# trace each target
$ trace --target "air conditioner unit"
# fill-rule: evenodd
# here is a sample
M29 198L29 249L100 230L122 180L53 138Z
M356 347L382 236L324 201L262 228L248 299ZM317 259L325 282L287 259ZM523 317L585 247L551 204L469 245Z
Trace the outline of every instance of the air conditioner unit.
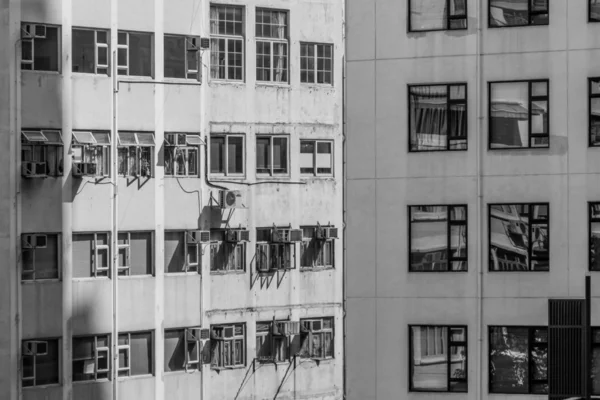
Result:
M31 39L34 37L36 28L34 24L22 24L21 31L21 38L24 39Z
M22 163L22 176L28 178L34 178L45 177L47 176L46 167L46 162L36 162L26 161Z
M48 347L48 343L45 341L24 341L22 350L24 355L39 355L37 356L47 355Z
M22 242L21 243L22 248L47 248L47 236L39 234L23 234L21 238Z
M230 229L225 232L225 241L230 243L247 242L249 241L249 237L250 233L249 230L236 229L234 230Z
M97 167L95 163L77 162L73 164L73 175L76 176L95 176L97 173Z
M283 229L275 228L272 230L271 241L275 243L291 243L303 241L302 240L303 231L299 229Z
M186 340L189 342L194 342L199 340L200 338L200 329L196 328L189 328L187 329L186 330Z
M337 238L338 236L338 228L332 227L317 227L316 230L316 238L320 240L324 240Z
M234 335L234 328L232 327L224 327L223 330L223 338L232 338Z
M186 50L189 51L199 51L198 40L196 37L190 37L188 38L187 39L187 43Z
M219 193L219 207L223 209L238 208L243 208L243 196L241 191L237 190L221 190Z
M210 39L208 38L200 38L200 48L203 49L209 49L210 47Z
M209 340L210 338L210 330L208 329L201 329L200 332L200 339L203 340Z
M210 241L210 231L206 231L199 230L195 231L189 231L188 234L188 243L194 243L198 244L209 243Z

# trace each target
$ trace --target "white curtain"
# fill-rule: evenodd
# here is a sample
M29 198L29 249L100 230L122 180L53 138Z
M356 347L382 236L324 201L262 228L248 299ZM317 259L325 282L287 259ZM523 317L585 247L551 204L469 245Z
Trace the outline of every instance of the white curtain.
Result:
M287 81L286 71L287 69L286 61L287 55L287 43L273 43L273 53L274 63L273 80L277 82ZM285 12L273 12L273 22L277 27L277 39L286 39L287 15Z

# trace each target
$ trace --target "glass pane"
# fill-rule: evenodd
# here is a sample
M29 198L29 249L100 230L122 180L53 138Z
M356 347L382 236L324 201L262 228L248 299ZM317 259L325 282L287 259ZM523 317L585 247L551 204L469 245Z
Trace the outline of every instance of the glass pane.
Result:
M225 159L224 149L225 149L225 137L212 137L210 141L211 157L211 173L224 173L225 171L224 165Z
M461 328L452 327L450 330L451 337L450 338L451 341L458 342L465 341L466 339L466 335L465 328Z
M490 270L499 271L524 271L529 270L528 248L529 238L529 228L528 213L524 210L519 209L520 206L512 205L491 205L490 210Z
M314 159L315 141L301 141L300 148L300 173L314 173Z
M532 82L532 96L536 97L539 96L547 96L548 94L548 83L546 82Z
M450 346L450 379L467 379L467 351L465 346ZM459 387L453 387L454 391L459 391L462 389Z
M128 53L126 48L118 48L118 66L125 66L125 68L128 64L128 62L127 55Z
M411 231L410 235L411 251L410 257L411 263L410 269L414 271L446 271L448 268L447 262L448 258L448 237L447 214L447 207L441 206L426 206L424 207L411 207Z
M600 270L600 222L594 222L590 224L590 270Z
M490 146L492 148L511 148L528 147L529 111L528 82L508 82L506 83L495 83L490 85Z
M504 0L490 0L490 26L520 26L529 24L528 0L513 0L509 2Z
M446 0L410 0L410 26L412 31L440 30L446 28Z
M448 101L447 94L447 86L419 86L410 88L410 142L412 151L444 150L447 148L448 118L448 114L447 105Z
M600 98L594 98L590 100L590 139L591 145L600 145Z
M149 332L144 332L142 333L133 333L130 335L131 363L131 375L146 375L152 373L152 334Z
M35 248L35 275L36 279L57 279L59 270L58 265L58 235L46 235L47 245L45 248ZM25 259L24 261L24 271L25 269Z
M129 75L142 76L152 76L152 51L151 47L152 39L152 35L147 33L129 33Z
M73 29L72 34L72 47L73 51L72 58L72 71L74 72L95 73L95 32L92 30L87 30Z
M508 327L490 327L490 392L507 393L529 393L529 378L528 328Z
M58 71L58 64L59 52L58 45L59 41L58 34L58 27L50 27L46 26L46 39L36 39L33 41L34 53L34 69L44 71Z
M257 148L256 152L257 156L256 166L257 170L257 173L270 173L271 160L270 153L270 138L257 138Z
M237 136L228 136L228 173L241 174L244 172L244 160L243 137Z
M532 374L532 379L537 380L548 380L548 349L546 345L543 346L533 346L531 354L533 367Z
M287 173L287 164L288 166L287 157L287 138L281 138L273 137L273 170L274 174L283 174Z
M164 77L181 78L185 78L186 74L186 51L185 42L186 40L184 36L170 36L164 35Z
M591 377L592 375L592 393L596 395L600 394L600 347L597 346L593 348Z
M447 329L439 327L412 327L411 344L411 381L413 389L437 391L445 391L448 387L448 378L447 349L445 341L447 337Z
M548 133L548 101L534 101L532 103L532 107L531 114L532 112L531 121L531 133L536 134Z

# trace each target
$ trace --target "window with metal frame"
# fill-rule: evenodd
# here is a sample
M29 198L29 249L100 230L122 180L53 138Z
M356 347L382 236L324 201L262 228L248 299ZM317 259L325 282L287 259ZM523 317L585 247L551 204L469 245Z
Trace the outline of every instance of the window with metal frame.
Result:
M409 272L445 272L468 271L468 252L467 205L422 205L408 207L409 215Z
M118 272L120 276L141 275L152 275L153 271L153 236L152 232L118 232Z
M152 375L153 371L153 335L151 331L146 332L140 332L120 333L118 340L118 376L123 377L145 375Z
M257 8L255 14L256 54L256 80L260 82L288 82L288 49L289 45L288 32L288 11Z
M588 8L588 22L600 22L600 0L587 0L589 1Z
M128 176L139 176L148 178L153 176L154 154L154 150L155 142L153 133L122 132L118 132L118 171L119 175Z
M90 163L95 164L95 176L109 176L110 170L110 133L106 132L73 131L73 139L72 143L73 157L73 163Z
M592 395L600 395L600 328L592 328L592 367L591 371L592 385Z
M210 249L210 272L244 272L246 268L246 246L244 242L231 243L225 240L225 230L219 229L211 229L210 234L211 238Z
M117 60L118 58L117 69L119 75L140 76L152 77L152 66L153 54L152 49L153 37L153 33L118 31Z
M329 140L300 140L300 172L302 175L323 176L333 176L333 141Z
M288 136L278 135L257 135L256 142L256 173L260 175L265 174L270 176L281 175L285 175L289 173L288 163L289 157Z
M110 277L110 259L111 255L110 246L110 234L106 232L101 232L97 233L73 233L73 278L98 277Z
M199 67L200 57L200 37L194 36L172 35L164 35L164 76L167 78L176 78L200 80L200 71Z
M316 226L301 226L300 228L303 232L303 239L301 245L301 253L300 257L301 261L300 265L302 269L319 268L334 268L335 264L335 243L334 239L319 240L316 236Z
M57 130L25 129L21 131L21 150L22 172L24 176L32 176L57 177L63 175L63 144L61 131Z
M419 32L448 30L460 30L467 29L467 0L407 0L408 8L408 32Z
M165 133L165 153L164 158L165 170L165 176L186 177L197 177L199 174L199 147L204 143L198 133Z
M589 147L596 147L600 146L600 78L589 78Z
M333 44L311 43L300 43L300 77L301 83L308 83L333 85Z
M218 134L212 133L210 139L210 170L211 174L221 174L227 176L240 176L244 175L245 169L245 162L244 135L240 134Z
M511 81L497 82L489 82L489 149L542 148L549 148L550 123L549 120L549 80L540 80Z
M202 362L202 354L203 350L201 341L197 334L201 329L196 327L194 328L189 328L171 329L165 330L164 359L164 372L175 371L192 371L199 370Z
M489 271L549 271L549 203L515 203L511 204L489 204L489 223L488 227L489 241Z
M273 228L256 228L256 246L255 263L257 272L272 272L281 270L296 269L296 247L294 243L290 242L273 242Z
M302 358L321 359L330 359L334 358L334 318L329 317L323 318L309 318L300 320L300 325L301 347L298 355Z
M600 202L591 202L588 204L589 210L589 271L600 271Z
M438 151L467 150L468 145L467 140L468 123L467 114L467 85L463 83L451 83L453 84L408 85L409 103L409 152Z
M410 391L419 392L468 392L468 379L467 326L415 325L409 325L410 356L409 375Z
M204 252L205 245L198 243L190 237L190 232L186 231L165 231L165 244L164 248L165 258L165 273L186 273L190 272L197 273L201 273L202 255Z
M511 326L489 326L489 392L507 394L548 394L548 328L544 326L527 327Z
M89 336L73 337L72 342L72 375L73 381L87 381L110 380L110 370L111 366L110 349L110 335L99 335L95 336Z
M109 74L110 61L109 54L109 31L105 30L101 30L77 28L72 28L72 71L80 73L103 74Z
M59 339L31 339L22 341L22 354L21 363L22 371L21 378L23 387L29 387L56 384L60 383L59 379L60 361Z
M21 70L50 71L59 72L60 60L60 27L43 24L23 23L21 25Z
M244 77L244 59L245 55L244 48L244 8L239 6L223 5L210 4L210 56L211 79L216 80L239 81L243 81Z
M211 325L211 343L212 349L211 368L216 369L242 367L246 365L246 349L245 324L239 322L238 324L216 325Z
M549 0L489 0L488 21L489 28L512 27L535 25L549 25Z
M275 334L273 330L273 321L266 322L256 322L256 357L259 362L264 363L279 363L288 362L290 355L290 341L288 335L280 334ZM283 321L275 321L279 323Z
M60 267L60 235L49 233L23 233L21 239L22 281L59 280Z

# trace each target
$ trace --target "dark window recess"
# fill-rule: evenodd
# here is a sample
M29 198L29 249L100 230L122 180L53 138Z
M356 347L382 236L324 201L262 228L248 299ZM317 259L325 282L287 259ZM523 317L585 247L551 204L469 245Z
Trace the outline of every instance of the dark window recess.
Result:
M591 369L592 385L592 394L596 395L600 395L600 328L593 328L592 331L592 365Z
M591 22L600 22L600 0L588 0L589 2L589 14L588 21Z
M300 140L300 173L303 175L328 176L333 174L333 141L309 140Z
M277 175L284 174L288 174L288 137L284 136L257 136L256 143L256 173L259 174Z
M409 14L409 32L437 31L442 30L452 30L467 29L467 0L408 0Z
M489 326L489 393L522 394L548 394L548 327L541 327Z
M59 235L55 234L23 234L21 238L22 276L22 281L31 281L49 279L59 279Z
M128 32L118 31L118 75L143 76L152 76L152 33Z
M155 142L153 133L118 132L118 174L124 176L131 176L149 178L153 175L154 155L154 150Z
M72 72L99 74L108 74L109 68L109 35L108 31L101 30L79 29L72 29L72 57L73 55L72 68Z
M110 380L110 366L111 362L110 355L110 340L108 335L98 335L100 336L73 337L72 342L73 349L72 360L72 365L73 381L85 381Z
M226 272L231 271L245 271L245 254L246 250L245 243L241 242L230 243L225 240L225 230L211 230L210 259L210 270Z
M152 332L138 332L134 333L125 333L119 334L118 349L118 376L123 377L141 375L149 375L153 373Z
M182 371L184 370L189 372L198 370L203 360L210 360L210 346L208 341L204 341L208 344L203 346L201 338L200 328L182 328L178 329L165 330L164 357L164 369L166 372L171 371ZM207 336L209 336L207 328Z
M300 77L302 83L310 83L331 85L333 82L333 45L329 44L305 43L300 43Z
M303 239L301 243L301 268L316 268L320 267L325 268L333 268L335 265L335 242L333 238L324 240L320 239L317 239L316 234L317 227L313 226L309 227L301 227L303 234Z
M455 150L467 150L467 103L466 84L446 84L444 85L412 85L408 86L409 98L409 152Z
M410 326L410 380L410 391L439 392L467 392L468 379L467 352L467 326Z
M109 233L73 233L73 278L96 277L109 277L110 265L110 252Z
M57 130L26 130L21 131L21 154L22 168L21 173L23 177L57 177L63 175L63 145L61 132Z
M535 204L489 204L489 270L494 271L549 271L549 204L545 203Z
M199 147L203 142L199 134L187 133L166 133L165 137L164 156L165 176L182 176L197 177L199 173Z
M534 81L489 82L489 149L530 148L549 148L549 80L536 80Z
M300 349L298 354L301 358L324 359L329 359L334 358L334 319L331 317L320 318L300 319Z
M590 78L589 81L589 146L592 147L600 146L600 78Z
M489 27L509 27L535 25L549 25L549 0L489 0Z
M238 175L244 175L244 136L240 135L222 135L212 134L210 140L210 170L211 174Z
M592 271L600 271L600 202L595 203L589 203L589 269Z
M211 345L212 349L211 366L214 369L241 367L246 365L246 349L245 324L234 324L230 325L211 325Z
M59 339L35 339L33 340L26 340L22 342L22 386L27 387L54 384L59 384Z
M410 272L447 271L466 271L468 267L467 205L445 206L428 205L426 206L409 206L409 228Z
M153 271L153 256L152 258L153 247L152 243L153 241L152 232L119 232L118 237L118 265L119 275L151 275Z
M268 362L284 362L289 359L290 351L290 339L288 335L273 333L273 322L256 322L256 357L258 361L263 363Z
M193 37L164 35L164 76L170 78L195 79L200 80L199 67L199 51L200 37Z
M165 231L165 244L164 248L165 260L165 273L192 272L200 273L201 258L202 252L201 245L193 241L189 240L189 233L185 231Z
M51 71L59 72L59 57L60 53L59 46L59 28L57 27L40 24L33 24L23 23L21 26L22 31L21 52L21 70Z

